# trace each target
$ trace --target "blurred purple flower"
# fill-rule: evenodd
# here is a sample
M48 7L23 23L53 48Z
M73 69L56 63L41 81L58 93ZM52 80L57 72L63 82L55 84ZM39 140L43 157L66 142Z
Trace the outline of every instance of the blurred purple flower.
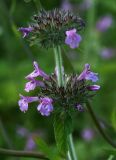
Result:
M83 2L81 3L79 8L82 10L86 10L90 8L92 5L92 1L90 0L83 0Z
M77 104L76 107L78 111L83 112L84 111L84 107L80 104Z
M100 86L98 85L90 85L92 86L88 86L87 89L91 91L96 91L100 89Z
M36 80L33 78L34 79L30 79L30 81L26 83L25 87L25 91L28 92L31 90L34 90L37 86L44 87L45 86L43 82L38 80Z
M101 55L103 59L109 59L113 57L114 55L114 50L111 48L103 48L101 51Z
M101 32L105 32L112 24L113 21L112 16L108 15L105 16L100 18L97 23L96 26L97 30Z
M90 65L89 64L85 64L85 67L82 73L79 75L78 80L85 80L83 79L88 80L92 80L90 81L94 82L98 81L98 73L91 72L90 69Z
M69 2L69 0L63 0L61 5L61 9L66 10L64 11L72 10L72 6Z
M30 97L26 96L28 97L21 95L20 96L20 100L18 102L19 106L21 111L25 113L28 109L28 103L34 102L35 101L39 101L39 98L37 97Z
M52 99L48 97L43 97L45 98L40 98L40 102L42 102L38 105L37 109L41 114L41 115L45 116L49 116L50 114L53 110L53 105L52 104L53 100Z
M32 150L36 148L36 145L32 137L33 136L29 136L26 143L25 150Z
M82 131L81 135L83 139L87 141L91 141L93 139L94 135L94 131L90 128L86 128Z
M66 31L66 35L65 44L69 45L71 49L72 48L73 49L78 47L80 42L82 39L80 35L76 33L76 29L71 29L73 30Z
M27 76L26 75L26 79L30 80L31 79L35 78L39 76L43 78L48 80L49 78L49 76L40 69L37 62L35 61L34 60L33 65L35 70L30 74Z
M26 36L28 36L29 33L33 31L33 28L31 27L24 28L22 27L18 29L20 30L18 31L22 32L23 36L24 39Z
M28 130L26 128L22 127L18 127L17 130L17 134L22 137L26 137L28 134Z

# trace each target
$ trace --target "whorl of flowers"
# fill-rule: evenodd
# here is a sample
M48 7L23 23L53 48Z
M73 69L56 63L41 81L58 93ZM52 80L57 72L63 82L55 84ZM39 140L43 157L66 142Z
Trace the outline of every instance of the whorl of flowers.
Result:
M37 107L37 110L44 116L49 116L52 111L56 112L58 111L62 113L63 112L68 112L77 110L79 111L83 111L83 106L86 101L90 98L94 96L95 94L94 92L100 89L100 86L90 84L89 81L96 82L98 79L98 74L91 71L90 70L90 65L86 64L84 69L82 73L80 75L74 74L70 75L64 74L64 77L65 83L64 87L59 87L57 81L57 74L55 73L48 75L41 70L38 65L37 62L34 62L34 71L25 78L30 81L26 83L25 90L26 91L28 92L37 88L39 88L39 92L37 96L32 97L28 97L20 95L19 105L21 111L26 112L28 109L28 104L35 101L39 103ZM43 79L41 81L36 79L40 77Z
M23 37L25 37L29 35L29 37L31 44L37 44L42 46L43 47L52 47L64 44L66 36L66 31L69 31L74 29L78 32L83 29L83 28L85 25L83 20L78 16L72 15L74 14L70 11L68 11L57 9L55 9L51 11L46 11L43 9L41 10L40 10L38 14L33 16L32 20L33 20L29 27L30 28L25 28L21 27L19 30L23 33Z

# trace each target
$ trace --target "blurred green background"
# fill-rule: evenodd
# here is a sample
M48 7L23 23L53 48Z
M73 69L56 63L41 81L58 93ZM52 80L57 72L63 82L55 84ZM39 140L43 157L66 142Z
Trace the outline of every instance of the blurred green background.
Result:
M65 71L68 73L74 72L80 73L82 70L85 63L90 63L93 70L99 74L100 81L97 83L101 85L100 91L94 98L91 105L101 121L106 132L108 132L113 139L116 140L116 68L116 4L115 0L71 0L67 1L59 0L42 0L40 5L39 0L0 0L0 147L18 149L22 150L25 149L29 149L27 142L36 134L47 141L48 145L55 147L52 121L52 117L42 117L36 110L36 106L31 106L26 114L21 113L18 106L19 93L26 95L24 91L24 87L26 80L23 78L33 70L32 64L33 60L36 60L44 71L49 74L54 71L54 66L55 66L53 53L52 49L47 50L43 48L39 48L38 46L30 46L27 40L22 38L21 34L17 31L19 27L27 27L31 19L32 15L36 13L41 8L41 4L47 11L54 8L63 8L68 7L73 10L76 14L78 13L84 20L86 24L85 29L81 33L83 40L79 48L72 50L67 46L64 45L62 51L63 52ZM103 139L96 129L88 113L87 112L81 113L77 112L77 117L74 126L74 136L77 155L79 160L105 160L116 159L114 155L112 156L103 150L107 148L112 149ZM106 16L110 16L111 22L107 28L101 31L97 26L97 25L101 19ZM87 129L91 130L94 134L89 140L84 137L83 132ZM11 160L16 158L0 156L0 160ZM36 146L35 151L40 149ZM21 131L22 127L26 131ZM25 160L25 158L20 158L20 160ZM24 135L20 134L23 132Z

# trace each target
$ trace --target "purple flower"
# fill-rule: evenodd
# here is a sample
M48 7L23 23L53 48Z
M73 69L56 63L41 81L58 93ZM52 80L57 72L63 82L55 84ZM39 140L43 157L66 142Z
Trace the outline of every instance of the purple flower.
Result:
M100 89L100 86L98 85L90 85L92 86L88 86L87 89L91 91L96 91Z
M41 114L41 115L45 116L49 116L50 114L53 110L53 105L52 104L53 100L52 99L48 97L43 97L45 98L40 98L40 102L42 102L38 105L37 109Z
M86 10L90 8L92 5L92 1L90 0L84 0L80 5L80 9L82 10Z
M93 139L94 135L94 131L93 130L89 128L85 128L82 132L82 134L81 134L84 140L89 141Z
M33 136L29 136L26 143L25 150L31 150L35 149L36 145L32 137Z
M73 30L66 31L66 35L65 44L69 45L71 49L72 48L73 49L78 47L80 42L82 39L80 35L76 33L76 29L71 29Z
M68 0L63 0L62 5L61 3L61 8L66 11L71 10L72 10L72 7Z
M101 52L101 54L102 58L107 59L112 58L114 55L114 50L111 48L103 48Z
M27 76L26 75L26 79L30 80L31 79L35 78L39 76L43 77L43 78L48 80L49 78L49 76L40 69L36 61L34 61L33 64L35 70L30 74Z
M83 112L84 110L83 106L81 104L77 104L76 107L78 111Z
M18 101L19 106L21 111L25 113L28 109L28 103L35 102L33 101L37 101L40 99L37 97L30 97L26 96L28 97L21 95L20 96L21 99Z
M18 29L20 30L19 31L23 33L23 37L24 39L27 35L28 36L29 33L33 31L33 28L31 27L24 28L22 27Z
M28 130L26 128L22 127L18 127L17 130L17 134L21 136L22 137L26 137L28 134Z
M89 64L85 64L85 67L82 73L79 75L78 80L92 80L90 81L94 82L98 81L98 73L91 72L90 69L90 65Z
M30 79L30 81L26 83L25 87L25 91L28 92L31 90L34 90L37 86L44 87L45 87L44 83L42 81L36 80L33 78L34 79Z
M112 16L108 15L106 16L105 16L99 19L96 25L97 30L101 32L105 32L112 24L113 21Z

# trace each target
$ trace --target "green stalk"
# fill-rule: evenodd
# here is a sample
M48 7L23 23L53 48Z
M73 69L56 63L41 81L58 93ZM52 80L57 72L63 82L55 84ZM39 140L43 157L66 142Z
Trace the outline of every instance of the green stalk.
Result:
M77 160L77 158L75 150L73 141L72 136L72 134L70 134L69 137L69 151L71 158L71 160Z
M53 48L54 50L55 59L57 72L57 77L58 85L59 87L64 86L64 82L63 73L63 65L61 53L61 49L59 45L58 47Z
M57 71L57 76L58 86L60 87L64 87L65 83L64 84L63 70L62 72L63 68L63 65L61 53L61 49L59 45L58 47L55 47L54 50L55 59ZM68 141L69 149L67 154L68 160L77 160L75 151L73 142L71 133L68 138Z
M48 158L41 154L37 152L27 151L22 151L12 150L0 148L0 155L10 156L19 157L24 157L28 158L26 157L31 158L37 158L45 160L50 160Z
M93 110L92 109L90 102L88 102L90 101L86 102L86 105L90 115L94 123L102 136L112 147L116 148L116 144L112 139L111 137L106 134L106 133L102 128Z

